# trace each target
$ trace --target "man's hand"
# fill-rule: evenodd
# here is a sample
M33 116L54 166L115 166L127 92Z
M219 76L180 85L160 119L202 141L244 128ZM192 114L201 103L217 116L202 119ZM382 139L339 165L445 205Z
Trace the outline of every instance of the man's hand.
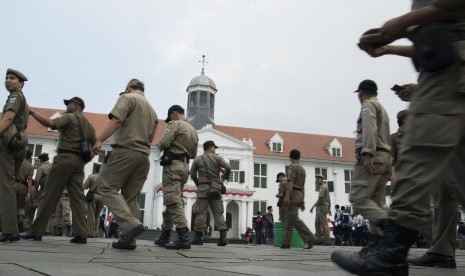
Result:
M402 85L403 89L395 93L402 101L410 102L410 101L415 90L416 90L418 86L417 84L409 83L411 84L406 84Z
M372 57L379 57L385 55L387 51L387 46L385 46L377 48L373 48L372 45L363 43L358 43L358 47L362 50L364 51Z
M101 149L102 145L102 142L98 141L97 140L93 147L92 152L93 150L94 155L96 155L100 154Z
M367 154L365 155L364 156L364 167L367 172L371 175L373 175L374 171L374 165L373 156L369 155L371 154Z

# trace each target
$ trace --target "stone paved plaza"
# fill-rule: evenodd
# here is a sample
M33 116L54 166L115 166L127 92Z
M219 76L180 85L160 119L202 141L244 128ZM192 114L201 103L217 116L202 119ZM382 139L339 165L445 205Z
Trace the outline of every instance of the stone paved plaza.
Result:
M350 247L316 246L310 250L294 248L289 250L284 250L270 246L262 246L239 244L231 244L225 247L219 247L212 243L205 244L201 246L193 246L191 250L167 250L156 246L150 241L138 240L138 248L134 251L123 251L114 249L110 246L113 239L88 239L88 245L77 245L69 243L69 238L45 236L42 242L26 241L22 240L18 242L0 244L0 275L80 275L93 275L97 276L116 275L200 275L204 276L215 275L264 275L268 276L277 275L289 276L294 275L350 275L340 269L330 261L330 253L336 249L354 251L360 248ZM465 250L457 250L457 269L449 269L410 267L410 275L465 275ZM410 256L420 256L426 249L411 249Z

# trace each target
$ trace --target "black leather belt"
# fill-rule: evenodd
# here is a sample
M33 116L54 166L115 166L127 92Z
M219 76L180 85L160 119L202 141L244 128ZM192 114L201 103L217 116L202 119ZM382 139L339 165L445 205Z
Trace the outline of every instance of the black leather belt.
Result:
M67 153L78 155L80 155L80 153L75 151L67 150L58 149L58 151L57 149L58 154Z
M172 159L175 160L187 163L189 163L189 157L188 157L185 155L173 155Z
M388 153L390 152L386 149L380 148L376 148L377 153L378 152L383 152Z

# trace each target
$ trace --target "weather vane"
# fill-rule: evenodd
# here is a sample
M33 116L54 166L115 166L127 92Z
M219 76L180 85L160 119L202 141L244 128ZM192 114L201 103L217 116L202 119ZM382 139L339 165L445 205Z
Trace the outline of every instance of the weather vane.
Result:
M204 67L205 63L207 63L209 62L205 60L205 55L202 55L202 60L198 61L199 62L203 63L202 64L202 73L204 71Z

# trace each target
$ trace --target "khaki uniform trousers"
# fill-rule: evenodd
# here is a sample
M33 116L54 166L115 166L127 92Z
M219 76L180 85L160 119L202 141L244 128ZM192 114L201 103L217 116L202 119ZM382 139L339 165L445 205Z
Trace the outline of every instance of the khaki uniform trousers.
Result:
M140 225L141 225L140 214L140 205L139 200L141 191L146 180L149 170L149 155L144 153L124 148L115 148L112 152L106 164L102 166L99 176L97 180L98 193L102 196L103 204L107 206L114 215L119 226L122 231L126 232Z
M279 207L279 218L282 223L283 226L285 221L287 210L287 209L284 205L281 207Z
M16 183L14 184L15 188L16 197L17 207L17 215L25 215L26 200L26 196L28 191L27 185L20 183Z
M354 167L354 172L349 199L352 203L355 210L361 214L370 221L370 227L369 232L378 237L384 236L383 232L378 225L381 221L387 217L387 213L385 203L385 187L391 173L391 163L389 153L377 151L373 157L374 163L374 174L370 175L363 166L365 158L362 156Z
M207 217L208 207L210 206L213 216L215 224L217 227L218 231L227 230L224 217L224 209L223 202L221 198L212 198L208 197L200 197L202 198L197 197L195 205L194 213L196 217L195 218L195 225L194 230L197 232L204 232L205 226L207 221Z
M449 181L445 181L440 190L433 193L433 201L434 207L432 228L433 230L433 245L427 252L446 256L455 257L457 220L458 206L458 202L455 196L458 192L453 182Z
M317 205L316 208L316 215L315 222L316 236L319 241L325 244L331 244L330 235L327 219L327 215L329 212L329 206L325 205Z
M5 234L14 234L18 233L16 207L15 180L19 172L20 167L25 157L26 151L25 149L19 152L9 153L6 146L0 141L0 219L2 231Z
M303 221L298 217L298 213L300 208L303 203L303 195L302 191L298 190L293 190L290 196L290 200L287 209L286 217L283 229L284 229L282 245L286 245L286 246L290 245L292 238L292 231L295 226L298 233L304 242L316 241L316 238Z
M61 195L59 200L56 206L53 223L53 227L58 227L62 228L65 226L71 226L71 217L70 202L68 193L63 192Z
M397 173L398 185L393 195L393 200L389 216L398 224L413 231L419 231L428 226L431 216L429 205L432 192L440 189L448 175L452 175L452 181L462 205L464 205L465 186L463 182L465 178L465 81L465 62L462 61L434 73L421 73L419 79L419 85L413 96L409 111L409 129L406 133L401 147Z
M94 192L94 196L92 202L88 202L87 205L87 235L90 237L97 237L98 235L99 226L100 218L100 213L103 207L102 196L99 194Z
M163 229L172 229L174 225L178 228L189 227L184 212L184 203L182 197L182 191L184 186L187 181L189 175L188 164L184 162L176 160L173 160L172 164L163 167L162 183L163 187L163 203L166 207L163 213Z
M36 218L31 226L31 230L33 234L39 236L43 235L46 230L50 217L56 212L56 207L66 186L69 196L70 204L72 212L73 231L75 236L82 235L86 236L85 221L85 211L83 183L84 175L83 169L84 163L80 155L69 153L59 153L54 160L54 164L47 177L41 197Z

